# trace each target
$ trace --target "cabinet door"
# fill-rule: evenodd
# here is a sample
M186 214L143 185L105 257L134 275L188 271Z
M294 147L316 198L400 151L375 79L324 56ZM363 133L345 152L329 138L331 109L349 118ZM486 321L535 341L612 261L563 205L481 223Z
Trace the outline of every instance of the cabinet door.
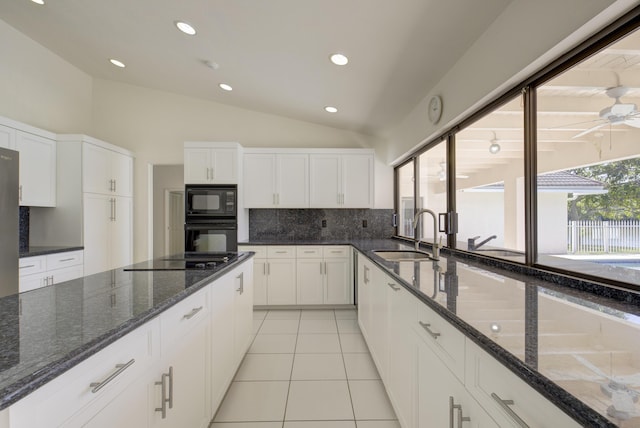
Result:
M368 342L370 339L369 331L371 330L371 289L372 265L364 255L358 253L357 259L358 261L358 274L357 285L358 283L357 296L358 320L363 335Z
M276 191L275 186L276 166L275 155L271 154L257 154L252 153L244 155L244 164L243 169L244 179L243 183L244 191L244 202L245 208L272 208L275 204Z
M2 125L0 125L0 147L15 150L16 142L16 130L12 128Z
M17 131L16 149L20 152L19 161L20 202L20 206L39 206L54 207L56 199L56 141L19 131Z
M324 263L322 259L298 259L296 268L297 280L297 304L320 304L324 303L324 293L323 289L324 277Z
M227 389L231 382L234 371L234 356L232 351L234 346L234 330L230 326L230 320L234 320L235 280L229 275L216 280L215 286L211 287L211 299L212 316L211 321L212 333L211 346L210 344L212 359L212 400L213 408L216 409L221 402Z
M427 346L418 339L418 382L417 391L418 419L417 428L424 428L454 426L461 428L483 428L488 427L495 428L500 427L475 401L460 382Z
M41 273L33 274L19 277L19 291L20 293L40 288L47 285L48 272L43 272Z
M243 358L251 343L253 335L253 277L251 267L246 263L240 270L236 270L233 274L234 288L235 295L234 308L234 371Z
M237 184L237 149L227 149L221 148L219 149L212 149L211 158L211 178L210 182L220 184Z
M309 156L305 154L282 154L277 156L277 182L276 186L277 190L277 204L279 208L309 208Z
M267 304L272 305L285 305L296 304L296 259L269 259L267 267L268 278L267 289Z
M331 304L352 304L352 291L353 287L350 278L350 264L349 259L325 259L324 265L325 275L325 290L324 303Z
M108 194L112 192L112 178L110 172L111 156L110 151L98 146L91 144L83 143L83 192Z
M389 346L388 339L388 313L387 300L388 278L385 273L379 269L374 267L372 271L372 281L370 294L371 300L371 321L370 338L368 345L379 372L382 379L387 379L388 359Z
M342 155L342 169L341 173L342 183L342 206L345 208L373 208L373 200L374 196L373 185L373 155Z
M82 265L77 265L79 266L74 266L55 270L46 272L48 273L46 274L52 278L51 284L56 284L67 281L83 277L84 270Z
M341 174L340 159L340 155L316 155L312 154L309 159L310 165L310 208L333 208L340 207Z
M84 234L83 238L84 248L84 275L90 275L110 269L111 226L113 215L113 205L111 197L104 195L89 193L85 193L83 202L84 220Z
M111 162L111 179L113 179L113 193L120 196L131 197L133 196L133 158L123 154L115 152L110 152Z
M394 405L401 426L414 427L414 405L413 400L417 367L415 337L412 332L411 322L415 323L417 299L410 294L405 288L392 281L388 281L387 288L389 314L388 318L389 322L388 338L389 342L389 354L388 377L385 383L391 400Z
M113 203L114 219L111 223L112 230L111 235L110 262L111 268L118 268L132 263L132 246L133 232L132 228L133 206L133 199L128 197L113 197Z
M205 184L210 182L211 172L211 150L208 148L184 148L184 178L185 184Z
M253 286L254 301L253 302L254 305L267 305L267 274L266 276L267 263L265 259L254 259Z

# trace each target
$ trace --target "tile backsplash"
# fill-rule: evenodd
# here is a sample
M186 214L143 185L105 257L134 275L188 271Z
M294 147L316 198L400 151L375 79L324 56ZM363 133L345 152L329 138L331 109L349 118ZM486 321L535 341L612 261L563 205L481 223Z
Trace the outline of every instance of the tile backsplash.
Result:
M19 209L19 252L27 251L29 247L29 226L30 218L29 220L30 211L28 206L20 206Z
M394 209L249 209L249 241L272 240L327 240L388 238L394 235L395 230L392 224Z

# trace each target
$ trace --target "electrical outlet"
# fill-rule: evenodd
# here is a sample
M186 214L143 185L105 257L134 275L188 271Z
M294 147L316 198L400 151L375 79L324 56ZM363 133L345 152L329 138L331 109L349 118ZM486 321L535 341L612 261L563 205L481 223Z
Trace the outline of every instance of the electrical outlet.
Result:
M323 219L322 222L322 228L326 228L327 226L327 221Z
M366 219L362 221L362 226L363 228L367 228L368 227L368 223Z

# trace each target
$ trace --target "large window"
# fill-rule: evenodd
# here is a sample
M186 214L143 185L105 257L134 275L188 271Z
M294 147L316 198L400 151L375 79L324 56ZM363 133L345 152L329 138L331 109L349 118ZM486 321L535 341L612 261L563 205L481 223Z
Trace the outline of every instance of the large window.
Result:
M522 97L517 97L471 124L456 134L456 208L459 216L457 241L457 248L490 256L524 262L525 239L524 230L524 122Z
M569 69L537 88L537 149L538 263L551 266L640 284L640 110L640 32L637 31Z
M524 82L504 96L468 119L442 132L451 138L451 145L435 140L411 155L411 160L397 169L398 208L400 221L397 234L412 238L411 218L416 209L427 208L439 214L455 208L458 220L457 234L448 238L455 249L526 264L633 288L640 289L640 102L640 30L632 27L637 20L636 14L635 21L625 18L610 27L611 34L594 39L566 55L564 65L550 67ZM427 241L433 238L432 227L424 227L419 236Z

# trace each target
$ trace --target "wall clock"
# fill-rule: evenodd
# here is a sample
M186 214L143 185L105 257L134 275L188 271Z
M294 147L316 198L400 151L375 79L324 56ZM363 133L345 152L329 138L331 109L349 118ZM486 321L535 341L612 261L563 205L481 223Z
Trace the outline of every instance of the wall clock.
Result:
M428 116L431 123L435 124L439 121L442 114L442 100L440 96L434 96L429 100L428 112Z

